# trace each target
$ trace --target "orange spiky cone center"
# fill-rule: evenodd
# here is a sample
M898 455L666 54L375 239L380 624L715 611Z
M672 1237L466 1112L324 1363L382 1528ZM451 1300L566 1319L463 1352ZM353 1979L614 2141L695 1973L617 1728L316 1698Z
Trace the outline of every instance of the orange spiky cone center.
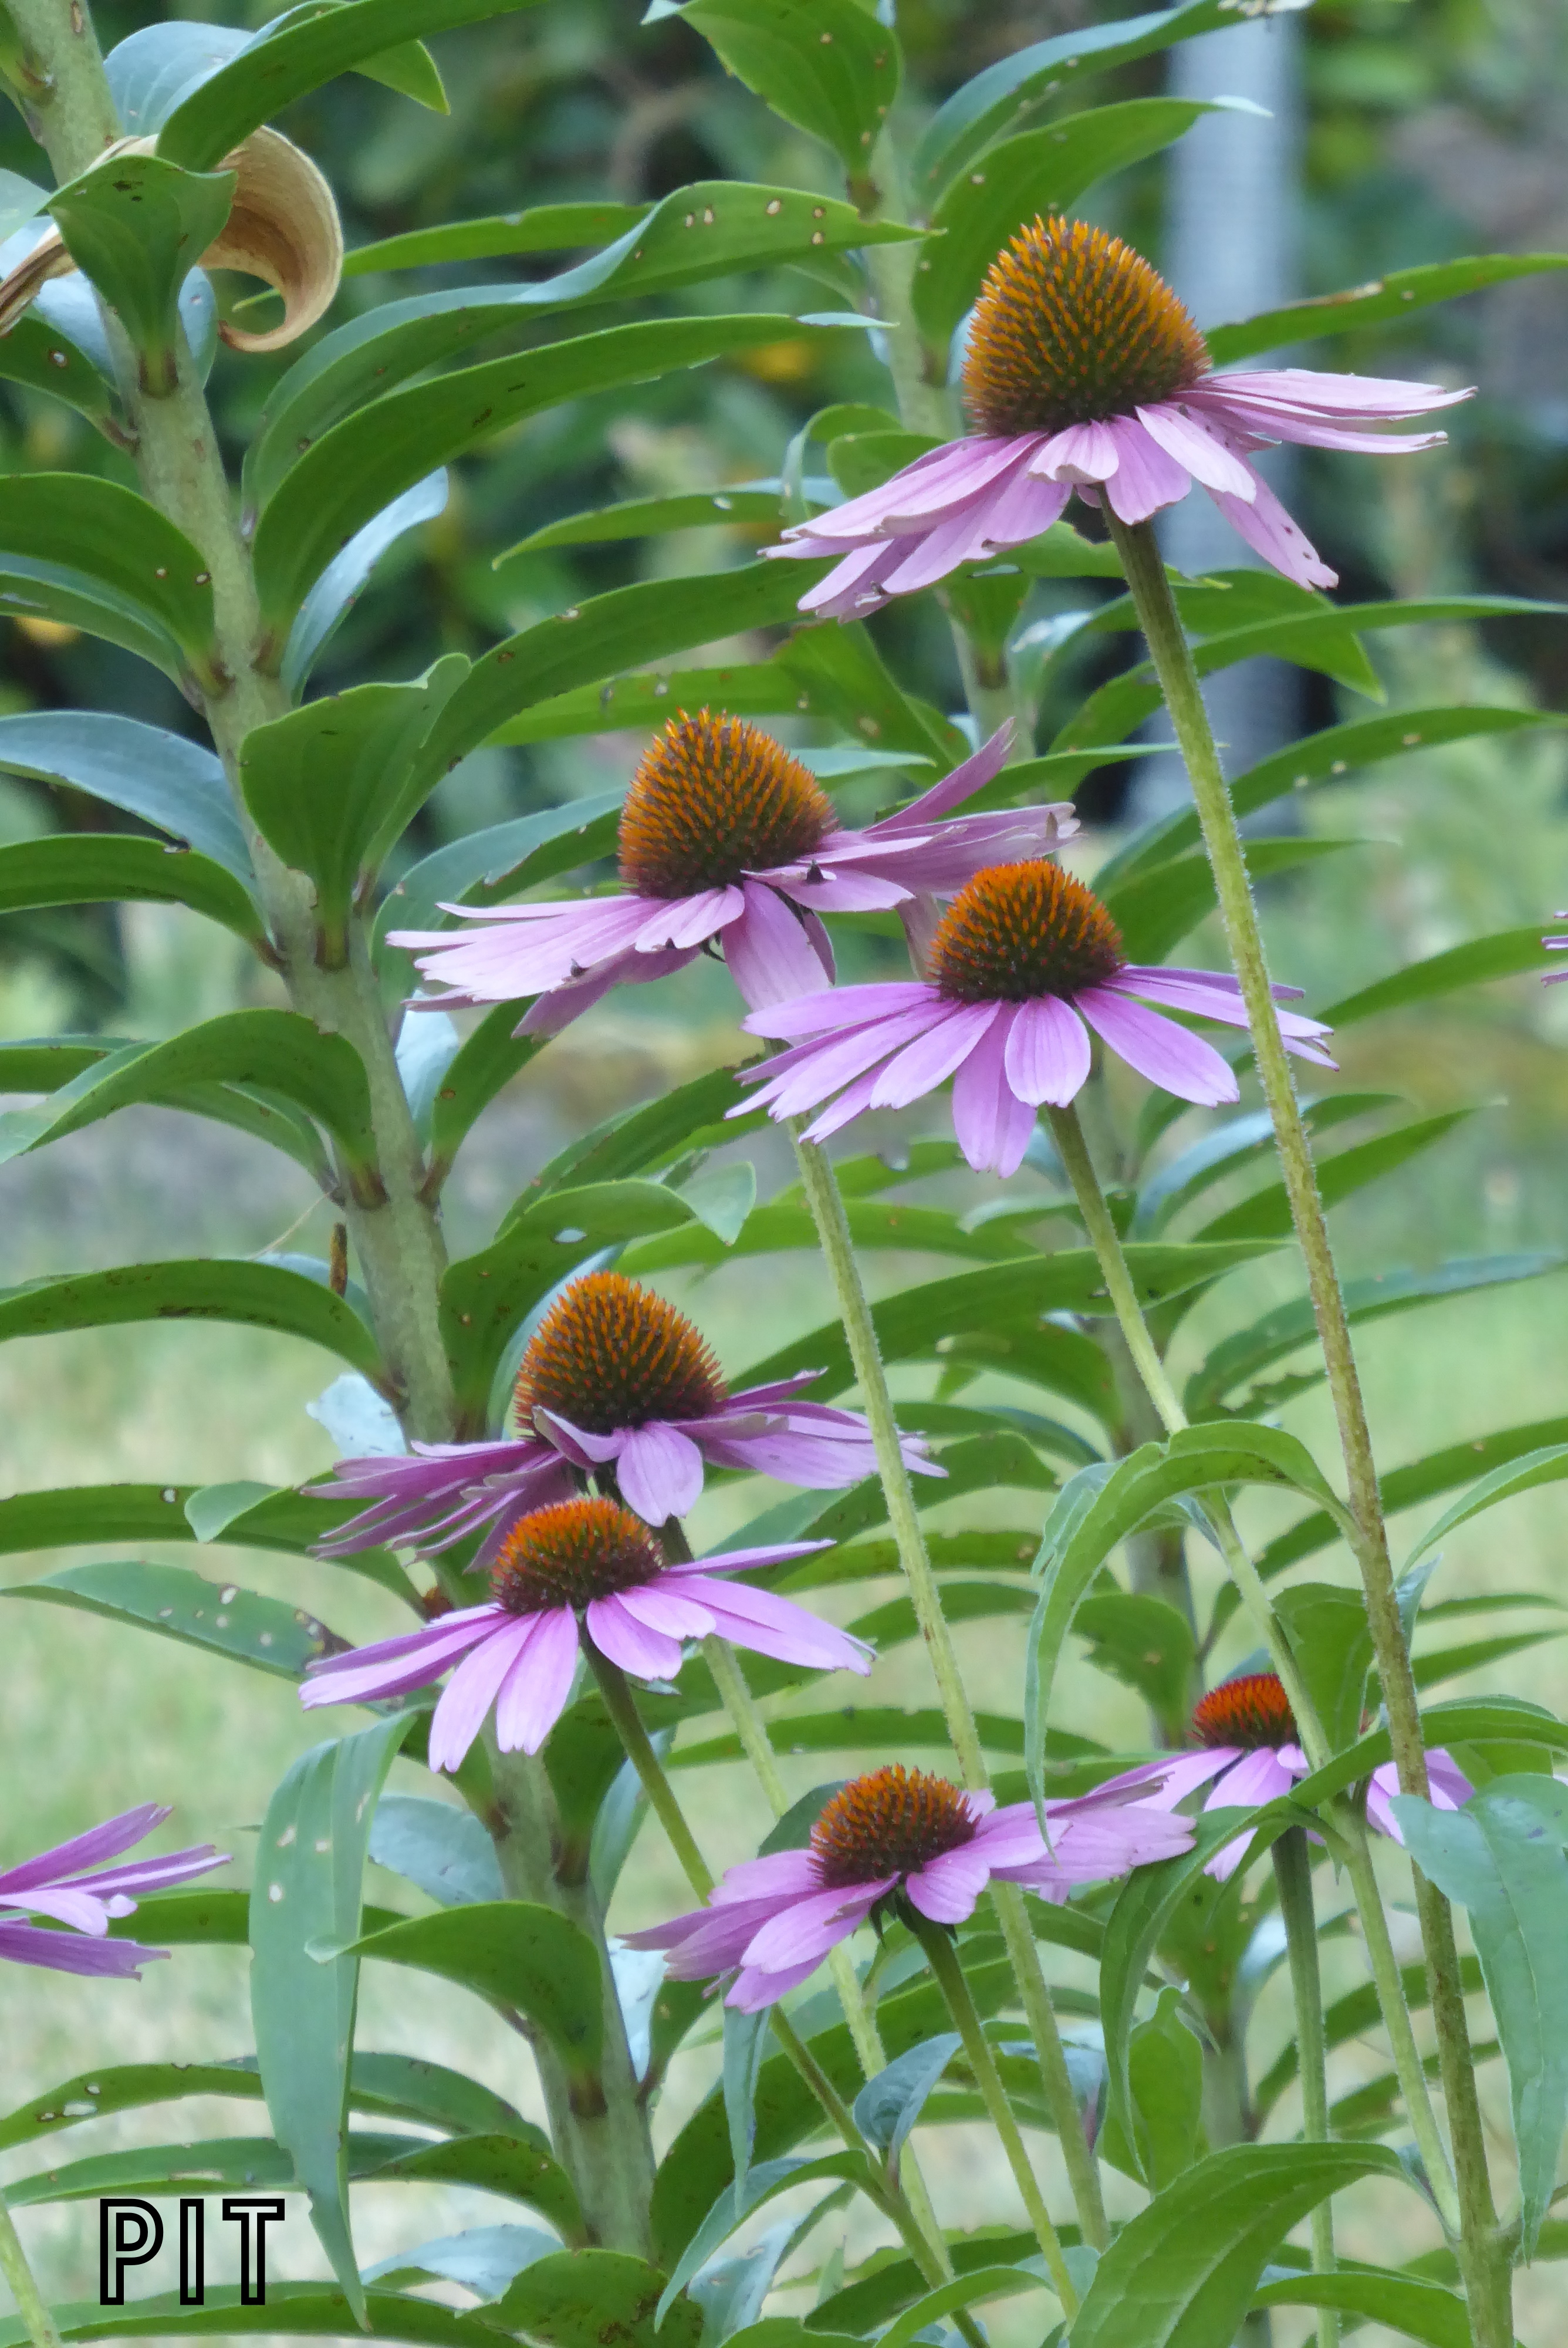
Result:
M1199 1743L1207 1747L1239 1746L1248 1750L1272 1748L1298 1742L1296 1725L1281 1680L1272 1673L1245 1674L1219 1685L1198 1702L1193 1716L1193 1731Z
M1209 371L1207 345L1189 314L1151 265L1124 242L1097 228L1053 215L1021 230L991 265L974 314L963 374L966 404L978 434L1005 436L1059 431L1072 424L1106 419L1169 397Z
M946 998L960 1002L1021 1002L1047 994L1069 998L1082 988L1103 983L1126 963L1120 933L1106 909L1089 889L1052 861L1035 860L983 870L958 892L942 917L927 956L927 976Z
M593 1601L656 1581L662 1569L662 1560L650 1529L628 1509L609 1498L591 1497L558 1504L520 1519L507 1532L490 1571L492 1595L509 1613L530 1614L570 1607L579 1611Z
M620 873L624 884L636 893L659 900L682 899L712 888L738 885L743 875L808 859L837 824L833 807L810 770L769 736L743 719L703 710L693 716L682 713L649 748L637 769L621 812L619 838Z
M692 1323L659 1295L620 1273L590 1273L570 1283L547 1313L523 1355L515 1388L516 1415L526 1429L538 1406L552 1411L590 1434L604 1435L650 1423L703 1417L723 1407L728 1396L716 1358Z
M811 1845L824 1888L835 1889L916 1872L932 1859L971 1841L977 1829L960 1791L942 1777L891 1764L849 1782L825 1805L812 1832Z

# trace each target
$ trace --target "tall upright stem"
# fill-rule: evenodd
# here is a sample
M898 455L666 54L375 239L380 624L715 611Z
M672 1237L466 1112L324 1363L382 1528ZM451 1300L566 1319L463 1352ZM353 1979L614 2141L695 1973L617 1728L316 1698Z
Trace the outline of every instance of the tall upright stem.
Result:
M1305 1829L1291 1827L1273 1845L1272 1851L1294 2000L1299 2077L1303 2102L1303 2135L1307 2143L1329 2141L1324 2022L1310 1859ZM1337 2268L1331 2201L1327 2199L1315 2206L1308 2219L1313 2263L1316 2271L1331 2272ZM1317 2321L1318 2348L1337 2348L1339 2327L1335 2310L1319 2309Z
M37 2286L3 2194L0 2192L0 2271L11 2291L33 2348L61 2348L61 2339L52 2315Z
M1123 525L1106 504L1106 515L1186 765L1275 1137L1294 1226L1302 1251L1344 1458L1357 1558L1401 1791L1426 1797L1429 1783L1415 1681L1399 1616L1376 1467L1346 1309L1308 1140L1280 1030L1242 841L1191 655L1151 524ZM1418 1868L1414 1878L1462 2218L1460 2261L1479 2348L1507 2348L1512 2338L1510 2274L1496 2248L1496 2221L1450 1910Z

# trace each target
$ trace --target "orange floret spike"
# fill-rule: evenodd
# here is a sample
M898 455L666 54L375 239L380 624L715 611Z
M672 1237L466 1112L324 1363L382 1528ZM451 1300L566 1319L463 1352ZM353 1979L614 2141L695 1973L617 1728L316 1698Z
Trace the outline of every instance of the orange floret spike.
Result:
M1272 1672L1242 1675L1217 1686L1199 1702L1193 1715L1193 1731L1199 1744L1209 1747L1237 1746L1246 1749L1275 1748L1298 1742L1297 1728L1281 1680Z
M940 1776L891 1764L849 1782L825 1805L812 1832L811 1845L825 1888L856 1885L917 1872L931 1860L972 1840L977 1824L960 1790Z
M620 1504L604 1498L585 1498L559 1504L519 1519L507 1534L490 1572L492 1596L511 1613L528 1615L569 1607L579 1610L592 1601L657 1580L663 1562L649 1527Z
M701 1418L723 1407L727 1395L716 1358L693 1323L659 1294L620 1273L590 1273L567 1286L546 1314L524 1353L514 1391L518 1422L527 1429L536 1408L548 1408L589 1434L605 1435L650 1423Z
M765 871L806 859L837 826L833 806L810 770L767 734L743 719L702 709L694 716L680 714L643 755L624 803L619 831L620 875L627 887L641 896L672 901L738 882L746 872Z
M1106 908L1086 886L1052 861L1040 860L988 868L962 889L943 915L925 960L928 977L948 999L963 1002L1025 1001L1044 994L1070 997L1081 988L1102 983L1126 964L1120 932Z

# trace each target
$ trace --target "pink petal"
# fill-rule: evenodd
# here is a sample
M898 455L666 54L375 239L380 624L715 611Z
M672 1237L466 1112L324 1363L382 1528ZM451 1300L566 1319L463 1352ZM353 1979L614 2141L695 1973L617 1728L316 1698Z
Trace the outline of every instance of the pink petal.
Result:
M889 593L914 593L937 582L968 561L979 559L986 551L985 520L990 506L966 507L935 522L919 539L900 541L908 550L896 567L886 574L884 583Z
M875 610L887 600L881 584L886 574L898 564L911 541L902 540L876 541L858 548L800 598L797 608L803 613L835 619L856 617L862 610ZM763 550L769 554L831 552L830 546L806 548L781 547Z
M1473 387L1453 390L1425 383L1294 368L1213 374L1202 379L1189 396L1217 407L1237 398L1249 403L1269 401L1327 416L1399 418L1432 412L1474 397Z
M1249 501L1256 489L1256 478L1244 461L1225 445L1219 431L1203 417L1193 415L1173 405L1163 403L1137 408L1138 419L1157 447L1207 489Z
M816 1860L809 1849L802 1849L768 1854L754 1859L740 1862L727 1869L712 1896L715 1907L738 1900L781 1900L815 1891L821 1888Z
M501 1684L496 1704L497 1744L501 1752L519 1750L531 1756L538 1752L569 1701L575 1678L579 1650L576 1619L569 1609L560 1608L532 1619L530 1638L518 1653Z
M1192 487L1192 476L1151 435L1136 417L1114 418L1108 427L1116 441L1120 462L1105 490L1114 512L1125 522L1136 523L1184 497Z
M714 1614L701 1601L702 1586L694 1576L677 1582L665 1576L663 1582L641 1585L617 1593L617 1602L642 1626L678 1640L706 1637L715 1629Z
M684 1587L702 1598L721 1635L734 1644L784 1662L820 1670L848 1669L863 1675L870 1672L874 1653L866 1643L785 1598L743 1584L705 1575L685 1577Z
M640 953L699 946L725 927L740 920L745 906L740 888L727 885L707 890L683 899L643 901L646 918L633 942Z
M898 1052L880 1072L871 1097L873 1107L905 1107L944 1083L968 1056L998 1018L998 1006L991 1003L947 1005L940 1019L934 1019L923 1034Z
M1104 481L1115 474L1122 458L1117 439L1109 426L1096 421L1073 425L1050 438L1034 459L1030 469L1041 477L1074 483Z
M1035 1125L1034 1107L1017 1099L1006 1075L1006 1047L1017 1006L1006 1004L958 1072L953 1086L952 1108L955 1137L974 1170L991 1170L1005 1178L1018 1170Z
M615 1470L620 1493L629 1507L653 1527L687 1514L701 1495L703 1485L703 1457L695 1442L669 1425L654 1422L631 1431L623 1441Z
M169 1807L148 1803L132 1808L7 1870L0 1871L0 1891L12 1892L56 1880L119 1854L138 1843L171 1814Z
M477 1735L504 1678L530 1639L537 1617L504 1617L498 1628L460 1663L436 1707L429 1731L429 1765L432 1770L456 1770Z
M723 934L723 956L736 984L753 1014L819 990L824 973L815 948L794 911L769 887L749 879L743 883L744 912Z
M1208 1107L1237 1101L1239 1094L1235 1073L1207 1042L1136 1003L1104 987L1081 988L1074 999L1077 1010L1129 1066L1180 1097Z
M1297 1775L1274 1748L1262 1747L1248 1751L1221 1777L1204 1804L1204 1811L1231 1807L1252 1808L1288 1795Z
M857 539L869 530L879 537L895 536L956 504L970 500L1017 460L1020 448L1033 444L1014 437L962 438L918 457L883 485L784 533L787 537L801 533L830 541Z
M941 1003L934 987L923 982L896 982L818 991L794 1000L767 1014L753 1014L741 1024L752 1035L767 1034L787 1041L831 1030L861 1026L870 1021L895 1016Z
M105 1901L90 1894L65 1887L41 1886L27 1895L0 1895L0 1910L24 1909L97 1937L107 1935L109 1912ZM118 1913L130 1913L136 1903L126 1900L118 1905Z
M938 1018L938 1011L925 1005L916 1011L797 1049L800 1056L784 1072L770 1080L756 1096L759 1102L768 1104L775 1117L790 1116L815 1106L852 1078L875 1066L898 1048L924 1033ZM874 1088L876 1077L866 1076L867 1087Z
M972 1912L990 1874L987 1859L977 1844L972 1843L937 1857L906 1878L905 1890L912 1904L922 1913L937 1922L953 1924L966 1920Z
M1328 588L1337 584L1337 574L1330 570L1261 477L1255 477L1255 495L1250 503L1214 491L1213 501L1240 536L1272 565L1299 586Z
M1071 1101L1090 1076L1092 1051L1083 1024L1070 1004L1055 996L1040 996L1020 1004L1005 1045L1006 1079L1018 1100L1036 1106L1046 1103L1063 1107Z
M818 1115L807 1131L805 1138L815 1144L824 1141L853 1122L868 1109L876 1080L875 1072L869 1072L851 1083L831 1105Z
M1241 1747L1218 1747L1172 1756L1130 1769L1102 1782L1091 1795L1065 1802L1047 1805L1053 1829L1057 1819L1083 1809L1133 1796L1164 1808L1173 1808L1197 1787L1208 1783L1239 1757Z
M761 1927L747 1946L745 1957L747 1964L769 1972L809 1960L815 1963L856 1930L877 1898L896 1885L897 1876L889 1876L871 1883L817 1891L794 1901Z
M595 1645L610 1661L640 1679L671 1679L678 1673L683 1657L681 1643L640 1622L617 1596L593 1600L586 1610L586 1625Z

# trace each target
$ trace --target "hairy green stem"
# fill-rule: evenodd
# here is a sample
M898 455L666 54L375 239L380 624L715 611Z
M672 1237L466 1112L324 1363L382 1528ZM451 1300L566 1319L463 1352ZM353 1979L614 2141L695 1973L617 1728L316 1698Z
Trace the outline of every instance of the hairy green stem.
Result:
M9 2287L33 2348L61 2348L61 2340L54 2318L37 2286L3 2193L0 2193L0 2271Z
M1000 2139L1030 2221L1066 2315L1071 2319L1078 2311L1079 2300L1059 2237L1050 2219L970 1993L954 1941L948 1929L925 1918L911 1907L904 1919L915 1931L947 2003L986 2108Z
M1272 1852L1294 2000L1299 2076L1303 2105L1303 2135L1306 2142L1329 2142L1325 2033L1310 1857L1305 1829L1292 1827L1274 1842ZM1314 2271L1327 2273L1337 2267L1331 2199L1315 2205L1308 2222ZM1325 2307L1317 2312L1317 2348L1337 2348L1339 2328L1337 2312Z
M1302 1252L1340 1439L1358 1566L1400 1790L1427 1797L1429 1782L1416 1686L1399 1610L1378 1480L1348 1317L1311 1151L1277 1018L1243 844L1190 652L1151 524L1122 524L1107 504L1105 511L1190 778L1229 948L1245 1006L1259 1076L1273 1127L1293 1223ZM1415 1884L1462 2221L1460 2254L1478 2348L1507 2348L1512 2337L1510 2276L1495 2249L1496 2219L1450 1910L1438 1890L1416 1869Z
M829 1159L792 1124L802 1185L827 1262L873 1442L895 1540L964 1784L972 1791L989 1790L989 1778L900 1447L896 1416L842 1198ZM1040 2056L1045 2097L1060 2138L1083 2237L1097 2248L1109 2240L1096 2161L1087 2142L1022 1894L1015 1886L996 1882L990 1887L1021 2001Z

